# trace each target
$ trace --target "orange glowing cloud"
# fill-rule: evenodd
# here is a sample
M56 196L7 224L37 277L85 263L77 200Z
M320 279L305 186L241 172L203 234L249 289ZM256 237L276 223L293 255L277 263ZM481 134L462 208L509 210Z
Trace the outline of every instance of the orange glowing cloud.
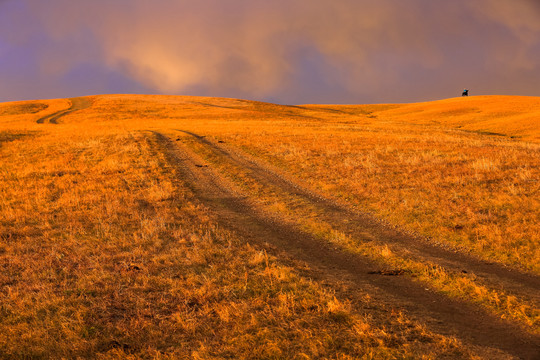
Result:
M521 0L489 0L438 2L427 0L381 0L377 1L357 0L294 0L231 0L165 1L131 0L76 2L67 0L27 1L28 8L39 22L39 26L56 44L70 42L68 54L44 50L40 53L46 66L43 71L54 72L90 58L158 92L176 94L191 92L198 94L298 101L389 101L407 101L452 96L464 85L485 93L505 91L540 93L540 86L531 82L531 73L538 74L539 68L536 59L540 58L540 13L537 1ZM81 32L90 32L100 47L100 54L86 54L85 43L77 43L76 39Z

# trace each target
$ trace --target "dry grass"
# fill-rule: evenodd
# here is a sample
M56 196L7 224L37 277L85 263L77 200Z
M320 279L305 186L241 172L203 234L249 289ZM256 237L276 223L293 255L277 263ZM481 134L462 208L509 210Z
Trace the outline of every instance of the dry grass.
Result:
M234 133L218 134L227 141L265 159L304 180L314 188L342 199L356 207L430 238L434 241L469 250L487 259L538 272L540 225L537 218L540 211L540 145L533 142L522 142L502 137L444 129L440 127L401 123L398 127L393 121L360 119L354 124L311 122L300 128L296 127L266 126L263 131L251 132L238 130Z
M279 189L269 186L264 186L250 177L249 173L241 167L225 162L208 148L197 143L188 141L192 149L203 156L206 161L214 166L258 201L261 207L281 218L292 219L306 231L337 245L345 248L354 253L358 253L374 259L384 267L394 269L401 269L411 274L418 280L433 288L455 297L479 303L488 310L504 318L509 318L522 323L533 331L538 331L540 327L540 310L532 300L524 299L500 288L499 284L495 287L486 283L475 275L452 271L422 258L415 258L403 248L377 242L369 233L359 233L352 237L334 228L332 224L326 223L320 213L320 209L314 208L312 204Z
M302 277L297 271L217 226L206 209L193 198L165 161L149 144L145 133L87 128L83 136L67 128L35 134L31 137L8 135L0 150L1 167L0 222L0 358L26 358L226 358L408 358L470 357L469 353L454 340L432 333L401 314L372 303L367 294L361 302L354 305L322 285ZM373 309L370 316L364 315L363 307Z
M69 108L70 104L69 100L65 99L56 99L52 100L28 101L0 103L0 125L2 130L12 128L28 127L34 125L39 118L55 113L55 112Z
M140 131L183 129L218 138L286 170L320 192L339 198L352 206L442 244L471 252L483 258L539 273L540 205L540 167L537 98L475 97L420 104L390 105L288 107L230 99L117 95L95 97L92 108L66 115L60 125L37 125L35 120L70 106L67 99L0 104L0 358L64 358L87 357L114 358L354 358L466 358L474 356L454 340L434 333L402 314L373 303L367 292L361 302L352 304L346 296L304 277L294 264L282 262L218 227L210 212L195 199L160 154L153 150L150 134ZM534 306L503 291L497 291L470 276L449 274L446 270L401 257L383 246L376 249L382 262L411 268L435 288L450 293L458 291L498 313L533 325L538 315ZM298 219L310 231L355 251L363 251L357 242L310 218L308 212ZM261 194L266 207L277 213L290 211L286 198ZM238 171L230 177L255 195Z
M391 110L384 112L384 116L398 122L405 120L404 122L420 124L432 124L461 129L466 131L518 138L537 142L540 141L540 130L538 123L540 101L539 97L500 96L480 96L467 98L456 98L427 103L407 104Z

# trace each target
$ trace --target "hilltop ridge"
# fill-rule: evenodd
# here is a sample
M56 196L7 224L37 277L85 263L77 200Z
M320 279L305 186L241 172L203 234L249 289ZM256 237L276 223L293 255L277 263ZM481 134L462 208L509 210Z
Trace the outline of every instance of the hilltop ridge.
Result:
M117 95L98 95L82 97L92 102L91 106L84 111L85 119L65 117L64 123L91 120L118 119L120 114L127 115L137 113L147 118L164 112L171 119L189 116L222 116L255 113L269 118L300 117L314 120L335 119L346 116L350 121L368 118L407 124L430 125L522 139L536 142L540 141L540 97L512 96L481 96L461 97L427 102L399 104L377 104L341 105L321 104L281 105L264 102L229 98L186 96L152 95ZM20 119L35 121L69 109L71 105L69 99L53 99L0 103L0 123L13 123Z

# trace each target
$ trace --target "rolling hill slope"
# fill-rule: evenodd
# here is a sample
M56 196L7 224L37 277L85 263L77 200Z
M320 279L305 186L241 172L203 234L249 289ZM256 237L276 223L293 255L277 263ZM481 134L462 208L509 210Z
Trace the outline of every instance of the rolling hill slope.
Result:
M376 105L344 106L339 105L327 106L314 105L309 107L317 110L338 111L352 115L364 112L382 119L411 124L433 125L444 127L524 139L530 141L540 142L540 98L536 97L510 96L474 96L448 99L423 103Z
M358 105L281 105L237 99L181 96L133 95L101 95L78 98L1 103L0 113L0 358L64 357L139 358L437 358L534 359L540 352L540 181L540 97L481 96L412 104Z

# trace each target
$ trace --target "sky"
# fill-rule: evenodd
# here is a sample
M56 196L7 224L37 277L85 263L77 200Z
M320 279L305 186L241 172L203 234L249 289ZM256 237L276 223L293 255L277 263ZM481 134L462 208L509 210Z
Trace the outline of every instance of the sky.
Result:
M195 0L0 0L0 102L117 93L215 96L259 100L285 104L327 103L391 103L426 101L459 96L465 87L473 95L519 95L540 96L540 0Z

